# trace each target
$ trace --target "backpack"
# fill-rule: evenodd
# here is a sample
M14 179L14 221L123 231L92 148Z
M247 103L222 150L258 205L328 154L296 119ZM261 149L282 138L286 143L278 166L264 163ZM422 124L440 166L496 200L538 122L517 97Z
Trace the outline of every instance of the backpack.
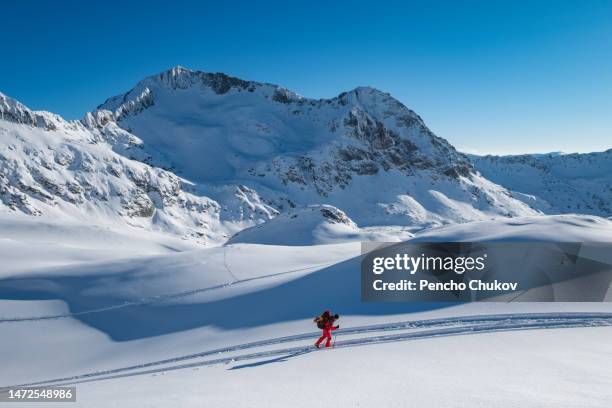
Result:
M316 316L313 321L316 323L318 328L320 329L324 329L326 321L326 319L322 316Z

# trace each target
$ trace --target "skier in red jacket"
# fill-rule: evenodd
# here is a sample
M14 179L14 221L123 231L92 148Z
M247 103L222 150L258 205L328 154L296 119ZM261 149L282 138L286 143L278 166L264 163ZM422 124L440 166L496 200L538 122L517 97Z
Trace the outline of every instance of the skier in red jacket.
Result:
M318 349L323 340L327 339L325 346L326 348L331 346L332 335L332 331L337 329L341 326L338 325L334 326L333 324L335 320L339 319L338 313L332 316L330 311L326 310L322 315L314 319L318 327L323 330L323 334L318 340L315 344Z

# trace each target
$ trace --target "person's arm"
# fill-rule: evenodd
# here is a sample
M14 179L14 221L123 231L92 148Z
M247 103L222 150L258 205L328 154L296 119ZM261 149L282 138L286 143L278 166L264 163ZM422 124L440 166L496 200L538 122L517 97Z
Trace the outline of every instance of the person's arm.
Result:
M330 329L333 331L334 330L339 329L340 326L338 325L334 326L333 325Z

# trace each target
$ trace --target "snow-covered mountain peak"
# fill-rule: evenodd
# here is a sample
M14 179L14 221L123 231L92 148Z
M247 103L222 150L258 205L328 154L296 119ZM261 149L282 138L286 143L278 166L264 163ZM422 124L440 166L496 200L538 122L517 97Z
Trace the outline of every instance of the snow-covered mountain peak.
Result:
M412 120L420 122L424 124L419 116L389 94L369 86L360 86L329 99L320 99L306 98L294 92L279 85L242 79L222 73L213 73L193 70L180 66L176 66L160 73L147 77L140 81L128 92L108 99L102 104L98 106L97 110L107 110L113 113L119 121L129 114L137 114L156 103L156 95L172 91L177 98L187 96L175 92L182 91L189 91L203 93L210 91L217 95L224 95L233 91L237 93L248 92L273 102L290 105L294 103L298 107L320 108L324 106L344 106L349 105L367 109L385 107L388 113L394 110L400 111Z
M277 85L248 81L218 73L214 74L175 67L159 74L145 78L126 94L111 98L101 105L94 117L102 117L103 125L113 118L122 128L133 132L147 143L150 149L167 152L172 166L180 171L185 158L170 151L167 141L170 134L179 141L188 134L191 144L203 144L202 148L219 150L219 144L225 144L220 159L230 163L234 154L258 156L270 161L279 155L302 155L311 153L313 149L326 150L332 145L346 144L349 149L365 143L376 149L395 147L395 161L401 161L400 155L420 155L419 165L440 165L447 174L469 176L471 162L462 154L457 152L446 140L436 137L426 126L419 116L390 95L371 87L359 87L330 99L308 99ZM182 171L185 176L198 180L203 175ZM86 116L85 123L101 123ZM394 165L384 164L385 171ZM212 175L208 172L205 176L209 181ZM181 132L171 131L170 127L176 130L177 125ZM148 126L154 121L156 129ZM253 171L256 167L252 166L248 170Z
M222 73L213 73L191 70L180 66L176 66L160 73L145 78L139 82L128 93L109 98L96 109L111 111L118 121L129 115L135 115L152 106L156 103L156 96L163 97L163 94L184 91L206 94L210 92L216 95L223 95L229 92L257 92L268 98L284 103L291 102L298 102L305 99L301 96L280 86L276 85L245 80Z
M349 101L355 104L371 107L377 103L383 104L388 108L405 109L410 112L416 117L419 117L415 113L407 108L388 93L370 86L358 86L350 91L341 93L337 98L342 99L343 96L349 96Z
M257 192L259 196L280 212L294 205L331 204L345 211L359 224L369 225L441 222L445 220L460 221L490 217L489 210L505 216L532 213L526 205L512 199L499 187L482 180L475 172L469 159L445 140L433 134L418 115L389 94L371 87L359 87L329 99L308 99L277 85L244 80L219 73L214 74L177 67L143 79L125 94L110 99L83 120L113 135L120 129L141 141L138 150L131 149L130 158L136 150L151 164L165 168L194 183L214 198L218 198L208 185L245 185ZM465 205L479 208L468 215L461 208ZM351 195L366 197L366 205L355 201ZM374 181L378 188L368 192Z

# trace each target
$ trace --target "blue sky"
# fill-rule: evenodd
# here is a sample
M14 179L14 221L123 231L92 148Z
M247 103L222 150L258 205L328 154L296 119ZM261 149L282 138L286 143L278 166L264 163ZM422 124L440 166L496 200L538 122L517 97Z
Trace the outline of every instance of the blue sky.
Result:
M594 151L612 148L612 1L522 1L324 2L243 2L131 1L127 2L45 1L22 1L2 4L2 42L0 70L0 90L33 108L49 110L74 120L112 95L127 91L141 78L177 65L205 71L224 72L241 78L277 83L308 97L329 97L363 84L387 91L421 115L432 130L462 150L486 153L510 153L560 151Z

